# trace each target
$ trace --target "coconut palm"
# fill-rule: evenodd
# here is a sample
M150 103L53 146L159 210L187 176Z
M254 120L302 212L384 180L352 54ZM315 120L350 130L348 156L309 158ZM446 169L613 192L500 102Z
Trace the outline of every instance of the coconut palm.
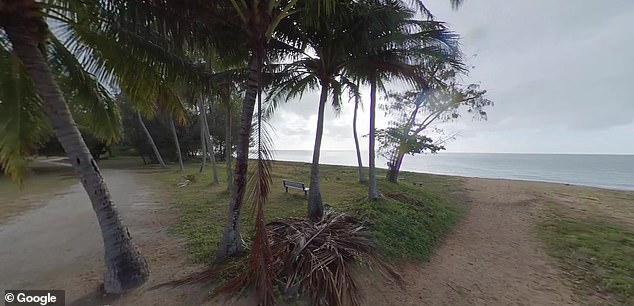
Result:
M413 19L414 12L395 3L396 10L392 13L402 15L401 18L393 18L392 29L388 31L370 24L366 39L358 40L364 42L357 50L361 52L347 66L348 74L370 86L370 100L369 163L369 171L368 198L373 200L379 197L376 185L375 146L376 96L378 88L384 88L384 81L395 80L400 80L416 87L425 86L425 80L421 71L421 64L426 59L433 58L451 63L460 68L459 52L457 46L457 36L450 32L442 23L429 20L422 21Z
M183 171L184 169L182 154L179 140L175 125L174 118L171 117L168 119L170 123L170 126L173 136L176 149L179 163L179 167L180 171Z
M141 112L137 111L137 117L140 125L144 131L144 132L153 151L157 160L162 168L166 169L167 167L157 147L151 134L147 128L142 118Z
M357 129L357 125L358 109L360 105L361 101L360 97L356 96L354 99L353 124L352 122L353 128L353 139L354 137L356 155L358 163L359 181L361 183L367 182L367 178L364 169L362 159L362 155L360 149L358 136ZM359 86L357 82L357 89Z
M248 75L243 103L238 141L236 153L236 161L234 183L227 222L216 259L220 260L243 250L243 244L240 233L239 226L240 212L245 193L248 163L249 139L251 135L251 130L255 101L262 84L262 73L268 50L272 50L272 43L281 43L277 40L273 40L274 36L279 35L278 25L290 15L295 14L302 14L307 17L332 10L333 0L307 1L292 0L286 1L274 0L248 2L244 1L231 1L231 7L223 7L225 20L241 33L251 53L248 66Z
M175 81L184 79L196 84L204 84L210 75L206 67L188 61L173 49L162 47L170 40L159 37L139 35L133 31L120 29L122 22L104 23L104 16L118 20L120 8L125 8L126 3L90 1L80 2L52 1L42 4L28 0L24 1L0 1L0 43L0 63L12 70L2 70L0 84L10 89L0 91L0 125L3 131L0 135L0 164L11 176L20 180L25 164L24 154L40 141L46 138L51 128L69 157L92 203L101 228L105 251L105 268L104 288L107 292L120 293L141 285L148 278L149 272L146 262L132 242L128 231L112 201L97 164L92 158L70 113L76 111L75 118L82 119L95 135L115 140L119 128L117 106L105 88L96 79L108 82L139 104L135 109L152 108L159 95L161 85L167 80ZM58 22L55 34L49 32L43 16ZM108 12L117 13L97 17L97 13ZM43 42L47 40L51 41L47 48ZM119 27L107 27L103 25L115 25ZM138 60L129 61L130 56Z
M2 98L2 104L20 103L24 101L31 102L25 106L27 112L43 108L57 138L67 155L91 201L102 231L105 249L105 267L104 288L107 292L120 293L139 286L146 281L149 275L148 265L132 241L128 231L113 203L99 168L85 144L70 111L63 94L47 59L48 53L43 43L52 36L44 19L41 5L31 0L23 1L0 1L0 28L4 30L4 35L0 36L0 44L4 61L9 56L13 69L12 80L6 83L3 78L2 86L10 86L17 83L22 88L33 87L37 93L37 97L22 98L18 94L16 100ZM70 61L67 56L66 62L72 77L84 78L82 84L95 83L93 78L75 61ZM15 152L6 151L6 137L0 141L4 142L2 154L3 165L12 173L21 166L16 164ZM98 85L90 85L97 102L105 91ZM43 134L41 129L31 128L27 133L40 138ZM67 51L54 44L59 54L68 55ZM22 133L16 137L20 140L27 140ZM22 113L19 107L14 109L13 114ZM40 120L44 117L40 115L31 120ZM83 72L79 75L72 76L72 72ZM23 147L17 146L18 156Z
M301 19L288 21L299 27L299 37L292 39L306 45L308 49L304 57L288 65L282 65L283 69L281 73L283 81L275 84L270 92L271 108L275 107L280 97L288 99L300 96L307 90L320 86L321 90L318 107L318 116L310 178L310 189L308 197L308 217L314 221L319 221L323 213L323 204L321 196L319 177L319 165L320 151L324 125L324 111L329 95L336 110L340 109L340 98L343 91L347 89L358 102L358 86L346 78L343 74L357 46L357 37L367 37L368 25L375 24L382 26L388 26L396 21L389 20L393 17L385 11L394 9L388 6L376 6L370 2L347 2L338 4L336 11L325 18L321 18L318 23L308 23ZM311 57L310 53L316 54Z

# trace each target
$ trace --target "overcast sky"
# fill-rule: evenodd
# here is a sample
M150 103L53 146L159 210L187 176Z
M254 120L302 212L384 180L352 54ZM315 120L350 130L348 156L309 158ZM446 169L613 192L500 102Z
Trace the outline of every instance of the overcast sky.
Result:
M461 35L462 50L470 58L468 64L475 66L465 81L478 83L489 92L489 97L496 105L488 110L488 121L474 121L467 117L443 127L449 131L459 133L459 137L447 145L447 152L607 153L634 154L634 96L630 90L634 90L634 0L593 1L549 0L516 1L500 0L469 0L457 11L452 11L448 0L425 0L438 20L447 22L452 29ZM275 129L275 148L312 150L315 134L318 93L306 93L302 99L281 106L271 122ZM351 129L353 104L345 104L339 116L327 110L322 150L355 150ZM368 134L368 113L360 112L358 127L363 134ZM381 116L377 121L377 128L387 126L387 119ZM367 150L367 138L362 140L362 148ZM370 105L366 94L363 103Z

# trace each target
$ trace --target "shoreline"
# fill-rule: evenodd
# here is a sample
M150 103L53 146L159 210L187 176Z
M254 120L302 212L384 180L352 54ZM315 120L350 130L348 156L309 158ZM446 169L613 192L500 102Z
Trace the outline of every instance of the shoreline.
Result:
M408 173L406 172L425 174L445 176L473 179L507 180L511 181L544 183L551 184L576 187L593 188L604 190L634 193L634 186L625 186L625 187L609 185L597 185L583 184L571 182L550 180L546 179L543 180L537 179L510 177L490 176L473 176L450 173L431 172L425 171L405 170L401 170L400 173ZM283 162L305 164L309 164L311 162L291 160L273 159L272 162ZM335 166L357 168L356 165L325 163L320 163L320 165L329 166ZM387 168L378 166L375 168L387 171ZM364 170L368 167L364 165Z

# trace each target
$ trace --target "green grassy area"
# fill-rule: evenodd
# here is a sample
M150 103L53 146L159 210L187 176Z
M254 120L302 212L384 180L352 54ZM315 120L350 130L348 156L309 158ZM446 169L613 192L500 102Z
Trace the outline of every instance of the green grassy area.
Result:
M454 225L466 208L460 201L462 186L461 180L453 177L408 173L404 173L404 180L399 184L392 184L383 180L384 172L379 170L378 186L385 199L374 202L367 202L367 185L358 182L357 169L353 167L323 165L321 169L321 185L324 204L337 210L365 218L373 224L372 228L379 250L390 259L425 259L430 255L436 243L441 239L442 235ZM198 175L198 164L188 163L184 172L174 171L156 174L158 178L165 183L165 194L181 214L180 220L172 229L186 239L188 252L194 262L211 263L226 222L230 194L226 191L225 176L225 168L221 165L219 169L221 185L210 185L210 168L206 169L202 175ZM288 217L305 217L307 203L302 191L292 189L286 194L281 181L285 178L309 183L310 165L305 163L273 162L273 186L265 212L267 220ZM252 218L250 209L245 202L241 220L242 231L246 240L251 236L251 226ZM197 174L197 182L178 189L176 185L184 180L183 175ZM425 186L413 186L413 182L426 182Z
M54 194L61 192L67 187L77 182L72 168L60 166L32 163L27 172L22 185L11 179L5 176L0 175L0 225L10 218L44 202L47 198Z
M43 204L52 196L65 192L66 188L79 182L74 172L73 168L61 165L45 163L41 160L45 158L40 157L33 160L30 164L22 185L19 184L6 176L0 175L0 224L5 223L8 219L25 211ZM127 157L123 156L104 160L99 162L100 167L106 169L146 169L140 157Z
M561 205L551 203L549 207L552 214L545 218L540 227L540 233L547 247L548 253L557 259L578 292L589 299L596 298L607 300L607 304L614 305L634 305L634 229L622 224L617 223L607 217L589 216L585 217L567 213Z

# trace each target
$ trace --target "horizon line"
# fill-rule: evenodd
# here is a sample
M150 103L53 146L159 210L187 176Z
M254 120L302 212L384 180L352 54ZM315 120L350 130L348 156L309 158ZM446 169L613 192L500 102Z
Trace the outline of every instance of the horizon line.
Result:
M634 155L634 152L630 153L607 153L585 152L475 152L457 151L459 152L451 151L445 151L443 152L439 152L434 154L524 154L547 155L624 155L628 156L630 155ZM353 152L356 150L350 149L323 149L321 151L349 152ZM312 149L272 149L272 151L308 151L312 152ZM363 152L368 152L368 150L360 150ZM431 154L429 153L422 153L425 154Z

